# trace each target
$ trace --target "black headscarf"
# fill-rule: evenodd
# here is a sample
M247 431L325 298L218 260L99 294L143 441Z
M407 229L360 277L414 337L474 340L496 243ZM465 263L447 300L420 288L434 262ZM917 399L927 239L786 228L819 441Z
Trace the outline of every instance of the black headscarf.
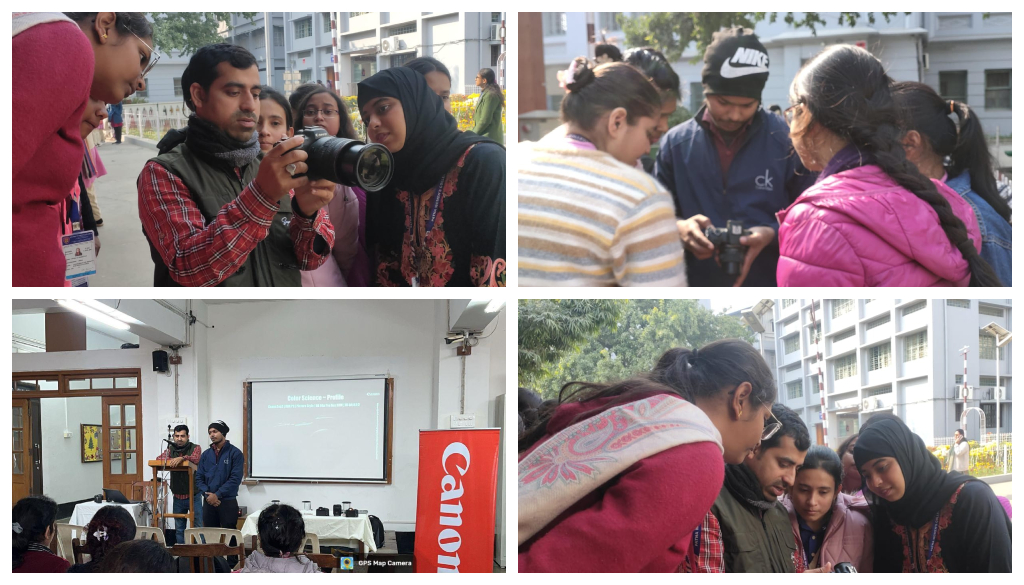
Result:
M394 67L381 71L358 83L358 105L361 116L363 106L372 99L380 97L390 97L400 100L403 109L406 127L405 143L401 151L394 153L395 165L395 174L391 184L399 189L416 194L423 193L436 184L444 174L456 164L460 156L474 143L494 141L471 132L459 131L457 122L452 115L445 111L441 99L431 90L422 74L404 67Z
M900 465L905 483L904 497L895 502L889 502L872 493L865 484L864 493L870 504L883 508L894 522L916 528L923 526L933 519L935 515L951 498L953 494L963 483L975 479L958 472L945 473L939 460L929 451L920 437L911 431L901 419L885 419L864 428L860 433L853 452L855 463L859 469L866 462L883 457L894 457Z

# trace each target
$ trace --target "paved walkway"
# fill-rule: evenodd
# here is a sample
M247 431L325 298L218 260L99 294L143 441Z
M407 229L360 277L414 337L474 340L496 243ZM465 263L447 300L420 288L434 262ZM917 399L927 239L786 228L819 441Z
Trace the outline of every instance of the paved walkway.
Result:
M106 175L96 180L94 187L104 223L99 229L101 248L97 261L97 274L90 279L90 286L153 286L153 263L150 257L149 245L143 233L138 213L136 181L146 161L157 154L154 149L130 144L125 141L120 145L109 142L99 146L99 154L107 171Z

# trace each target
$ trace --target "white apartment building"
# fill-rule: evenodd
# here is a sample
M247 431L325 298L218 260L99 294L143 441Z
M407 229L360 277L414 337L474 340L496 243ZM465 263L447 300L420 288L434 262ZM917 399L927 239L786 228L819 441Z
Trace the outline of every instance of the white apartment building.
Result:
M825 401L829 447L836 448L846 436L858 432L861 424L879 412L894 412L928 443L951 436L959 426L964 402L958 393L963 382L964 360L960 349L967 345L967 383L975 389L966 406L982 408L989 432L996 432L996 371L1006 399L1000 401L1000 433L1010 433L1012 428L1012 341L998 352L994 337L982 329L991 322L1012 331L1012 300L938 299L828 299L815 301L815 321L811 320L809 299L776 299L771 317L773 334L764 338L774 342L774 349L765 347L766 361L777 368L778 401L798 412L817 441L824 444L814 332L820 331L821 350L824 357ZM979 437L980 416L968 412L967 434L972 440Z

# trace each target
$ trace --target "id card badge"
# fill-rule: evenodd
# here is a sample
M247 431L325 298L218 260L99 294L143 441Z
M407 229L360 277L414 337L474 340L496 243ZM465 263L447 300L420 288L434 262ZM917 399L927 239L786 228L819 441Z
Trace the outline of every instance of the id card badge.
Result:
M88 230L81 232L76 232L69 235L62 236L62 245L66 261L66 271L65 280L76 281L83 277L96 274L96 267L94 241L94 232Z

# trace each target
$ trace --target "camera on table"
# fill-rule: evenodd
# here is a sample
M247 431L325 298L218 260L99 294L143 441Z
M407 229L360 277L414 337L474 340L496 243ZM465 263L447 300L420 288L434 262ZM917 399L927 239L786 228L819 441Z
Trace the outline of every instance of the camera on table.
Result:
M743 229L741 221L728 220L725 228L708 227L705 231L706 237L718 251L718 258L725 273L731 276L739 276L748 246L740 244L740 237L751 235L752 231Z
M307 152L306 162L308 169L305 174L296 174L295 177L307 176L312 181L324 179L334 183L360 188L368 192L380 191L387 186L393 174L394 160L392 153L381 144L369 144L356 140L335 137L319 126L311 126L298 131L295 135L304 137L304 143L295 149Z

